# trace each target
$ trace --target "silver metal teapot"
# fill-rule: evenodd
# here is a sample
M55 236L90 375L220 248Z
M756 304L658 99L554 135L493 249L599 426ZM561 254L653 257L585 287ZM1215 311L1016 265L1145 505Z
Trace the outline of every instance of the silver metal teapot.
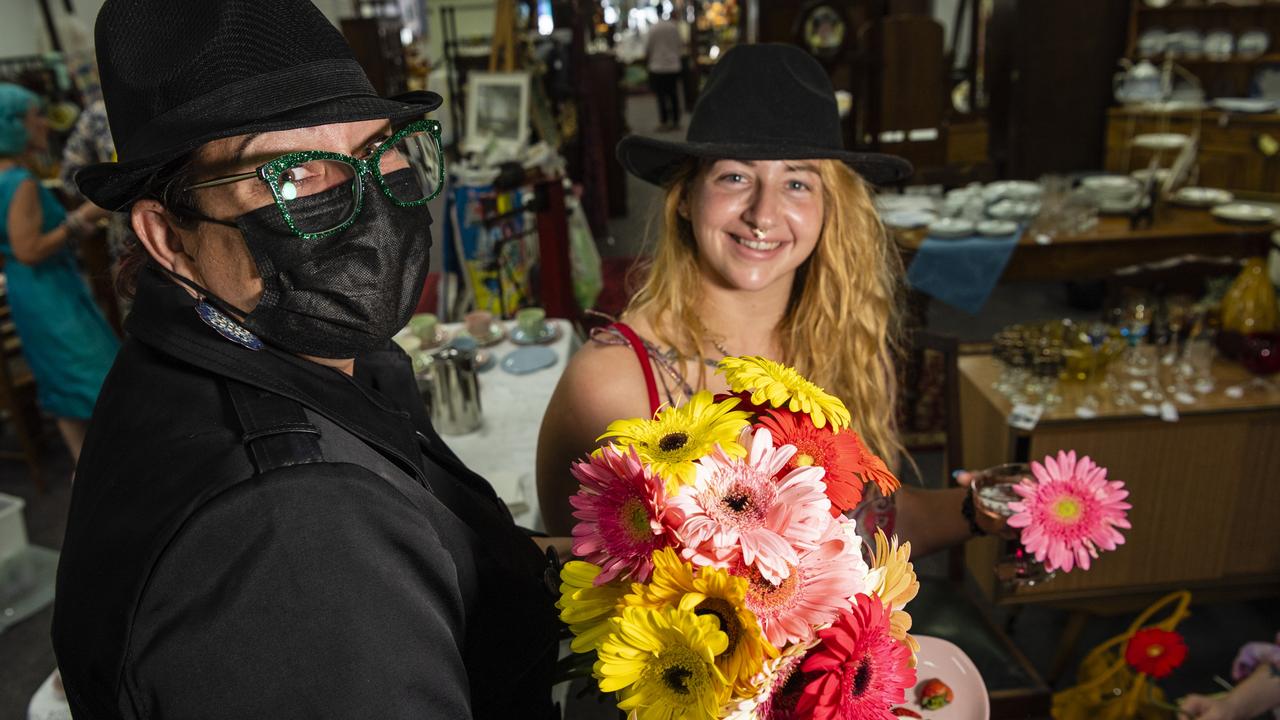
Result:
M441 435L461 435L477 431L482 425L482 410L477 372L478 366L475 350L448 346L423 358L422 368L417 374L419 390L428 407L433 426Z

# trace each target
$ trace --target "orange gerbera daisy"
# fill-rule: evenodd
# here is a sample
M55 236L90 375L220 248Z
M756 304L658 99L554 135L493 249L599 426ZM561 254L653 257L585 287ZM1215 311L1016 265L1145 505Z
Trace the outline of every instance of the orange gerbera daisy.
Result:
M847 429L835 431L831 428L817 428L807 414L796 413L783 409L769 409L760 414L758 425L770 430L777 445L790 444L798 449L786 467L786 471L805 466L820 466L826 469L827 494L832 504L832 514L836 515L856 507L862 498L865 483L874 482L884 496L891 494L901 485L882 460L866 446L856 432Z

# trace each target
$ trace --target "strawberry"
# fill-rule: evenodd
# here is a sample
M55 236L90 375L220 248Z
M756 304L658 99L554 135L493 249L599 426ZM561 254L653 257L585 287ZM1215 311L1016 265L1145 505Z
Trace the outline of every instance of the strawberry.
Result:
M937 710L945 706L954 700L954 694L950 687L937 678L925 681L918 690L918 702L924 709Z

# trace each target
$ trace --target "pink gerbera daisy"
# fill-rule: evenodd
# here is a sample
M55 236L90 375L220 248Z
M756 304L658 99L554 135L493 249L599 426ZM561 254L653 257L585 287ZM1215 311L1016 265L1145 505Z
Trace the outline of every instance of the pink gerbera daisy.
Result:
M1060 452L1056 458L1047 455L1043 465L1034 461L1030 466L1036 481L1024 480L1013 488L1022 500L1009 503L1009 507L1015 514L1008 519L1008 526L1021 529L1021 543L1050 571L1060 569L1067 573L1077 565L1086 571L1100 550L1113 550L1125 541L1118 528L1131 528L1125 512L1132 506L1122 500L1129 495L1123 482L1106 480L1106 469L1097 465L1086 455L1077 462L1075 451Z
M831 627L818 633L821 643L806 658L801 667L808 680L797 708L803 716L847 720L895 719L890 707L905 701L906 690L916 684L916 672L911 666L912 654L906 645L892 637L889 622L890 614L876 595L857 595L853 609L844 611Z
M869 569L862 556L860 539L850 527L854 521L832 521L819 542L812 548L798 554L797 563L790 567L786 578L776 583L763 576L757 569L741 563L732 571L748 580L745 604L756 616L769 642L779 649L793 643L811 642L816 628L831 623L841 611L849 607L850 599L859 593L869 591Z
M768 429L744 430L741 443L748 450L746 459L733 459L719 450L698 462L695 482L669 501L673 524L677 526L685 558L699 565L727 567L740 558L774 583L783 581L798 561L798 549L811 548L832 521L823 481L824 469L816 467L798 468L775 482L774 477L796 451L793 446L774 447Z
M602 568L593 584L602 585L621 575L639 582L647 581L653 569L652 552L674 545L675 538L662 520L666 505L665 483L643 464L634 448L619 449L610 445L593 454L588 461L575 463L571 470L581 489L570 499L577 521L573 529L573 553L579 557Z

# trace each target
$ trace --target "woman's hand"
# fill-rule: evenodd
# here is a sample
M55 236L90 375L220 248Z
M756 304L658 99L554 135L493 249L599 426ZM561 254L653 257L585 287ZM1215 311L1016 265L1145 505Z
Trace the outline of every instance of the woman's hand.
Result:
M1228 695L1212 697L1194 694L1184 697L1179 703L1179 708L1187 715L1198 720L1236 720L1239 716L1232 704Z

